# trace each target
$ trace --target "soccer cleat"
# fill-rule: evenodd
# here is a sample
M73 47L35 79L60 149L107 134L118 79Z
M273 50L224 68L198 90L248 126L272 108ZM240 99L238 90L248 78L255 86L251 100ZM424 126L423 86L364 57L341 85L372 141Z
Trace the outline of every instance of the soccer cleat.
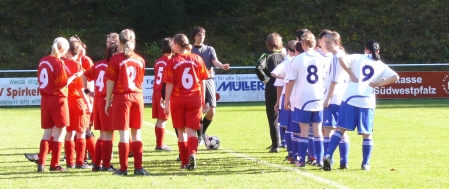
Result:
M323 165L322 167L324 171L331 171L332 169L330 156L328 155L326 155L323 159Z
M37 172L43 172L45 170L45 166L43 165L39 165L38 163L37 168Z
M179 161L181 161L180 154L178 154L178 156L176 160Z
M51 166L49 170L52 171L57 171L62 172L67 171L59 165L53 168Z
M93 163L92 166L92 171L95 172L101 171L102 167L103 166L97 166L97 165Z
M193 154L192 155L191 154L189 158L188 169L189 171L194 170L195 170L197 166L196 163L196 156L197 155Z
M370 170L370 166L367 164L364 165L363 166L362 164L361 169L365 171L369 171Z
M134 175L147 176L149 176L149 171L148 173L145 169L141 168L143 169L135 169L134 171Z
M280 145L280 148L284 148L285 150L286 146L284 145Z
M66 157L65 152L62 158L60 158L60 162L64 162L66 159Z
M75 168L78 169L90 169L93 167L85 163L81 164L83 165L76 165Z
M169 147L165 145L161 146L163 147L157 147L156 145L155 150L158 151L169 151L173 150Z
M66 165L66 168L73 168L71 169L75 168L75 165Z
M316 165L316 160L313 156L309 156L307 161L307 165L308 164Z
M119 170L115 168L111 165L109 168L102 167L100 170L100 171L105 172L115 172Z
M188 165L187 164L185 165L181 165L179 169L180 170L188 170Z
M297 167L305 167L306 163L304 162L297 162L297 164L296 162L294 166Z
M25 153L24 155L26 159L30 161L31 162L33 162L37 164L39 159L38 154L29 154Z
M346 164L342 164L344 165L340 165L340 169L348 169L348 165Z
M269 153L279 153L279 148L271 148L269 151Z
M199 137L198 140L198 146L206 145L205 144L203 137Z
M118 170L114 172L113 175L122 176L127 176L128 175L127 170L124 171Z
M267 149L272 149L272 145L271 145L266 148Z
M134 157L134 156L133 152L129 152L128 157L129 158Z
M318 163L316 163L316 166L320 168L322 168L324 163L322 162Z

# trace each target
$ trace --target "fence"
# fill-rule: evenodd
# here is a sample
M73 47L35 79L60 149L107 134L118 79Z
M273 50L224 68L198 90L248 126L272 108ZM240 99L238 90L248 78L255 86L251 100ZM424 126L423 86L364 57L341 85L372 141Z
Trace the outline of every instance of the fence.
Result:
M405 72L398 72L401 78L394 84L380 87L375 89L376 94L378 99L388 99L427 98L449 98L449 71L409 71ZM214 79L216 86L217 92L220 96L219 102L237 102L260 101L264 101L264 93L265 87L263 83L259 81L255 74L219 74L215 75ZM40 96L38 86L37 77L14 77L12 78L0 78L0 106L12 106L35 105L40 105ZM143 90L144 102L151 103L152 99L154 76L144 76ZM389 64L390 67L415 67L419 66L424 67L449 66L449 63L439 63L435 64ZM0 73L34 73L38 70L0 70ZM251 73L254 66L237 66L230 68L234 70L250 70ZM147 71L152 71L154 68L146 68Z

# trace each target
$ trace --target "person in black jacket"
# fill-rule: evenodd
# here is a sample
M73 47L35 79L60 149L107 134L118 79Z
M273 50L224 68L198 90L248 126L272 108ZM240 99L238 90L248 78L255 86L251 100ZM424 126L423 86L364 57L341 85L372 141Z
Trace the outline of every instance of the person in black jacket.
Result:
M275 78L268 74L265 80L265 99L266 111L269 127L271 140L272 144L271 144L269 152L272 153L279 153L279 147L276 129L277 119L278 114L274 107L276 103L277 99L277 90L275 86L274 87ZM266 62L266 66L268 70L268 73L271 73L277 65L281 63L284 59L286 55L282 51L283 45L281 36L275 32L268 35L266 42L266 46L268 50L265 54Z

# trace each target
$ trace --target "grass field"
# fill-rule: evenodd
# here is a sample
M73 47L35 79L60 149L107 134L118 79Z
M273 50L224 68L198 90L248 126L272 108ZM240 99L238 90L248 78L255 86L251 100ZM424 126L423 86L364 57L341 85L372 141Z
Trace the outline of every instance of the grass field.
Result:
M55 173L49 172L37 173L35 164L27 161L22 153L37 152L42 132L40 128L40 111L38 107L16 108L0 108L1 137L0 144L0 188L366 188L449 188L449 148L448 144L449 100L443 99L424 99L420 100L379 100L375 118L374 147L371 162L371 172L360 171L362 138L354 132L350 132L351 143L349 170L326 172L310 166L303 169L295 168L283 161L286 154L285 149L277 154L270 154L266 148L270 143L268 126L265 115L264 105L260 103L221 103L214 121L208 131L208 135L215 135L220 138L221 146L218 151L207 151L203 145L199 149L197 171L178 171L179 163L175 160L177 156L177 147L176 138L169 121L165 143L176 150L172 152L155 152L154 120L151 119L151 107L145 108L145 126L143 130L144 154L144 166L152 175L148 177L132 177L132 158L129 159L131 176L125 177L114 176L109 173L94 173L89 170L72 169L64 173ZM118 155L113 158L113 164L118 168ZM118 154L117 142L115 142L114 153Z

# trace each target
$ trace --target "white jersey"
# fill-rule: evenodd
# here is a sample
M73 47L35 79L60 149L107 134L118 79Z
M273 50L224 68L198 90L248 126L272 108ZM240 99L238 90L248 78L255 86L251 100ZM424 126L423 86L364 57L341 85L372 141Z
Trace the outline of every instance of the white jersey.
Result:
M279 76L285 78L287 67L289 67L292 58L289 55L277 66L276 67L271 73ZM283 79L276 78L274 85L274 86L279 87L284 86L284 84ZM285 92L285 89L284 88L282 94L286 93Z
M346 91L343 96L343 101L353 106L363 108L375 108L376 104L374 89L368 83L381 81L381 80L398 74L381 61L375 61L371 55L363 54L355 54L344 57L345 63L350 67L352 71L358 79L357 83L353 82L349 82Z
M290 81L295 79L295 90L297 97L294 101L295 101L295 108L302 110L309 111L319 111L323 110L323 105L324 85L323 81L325 61L326 60L321 54L317 52L312 50L303 53L294 58L291 64L290 70L287 72L286 79Z
M343 51L337 51L337 53L335 54L330 62L326 68L326 72L324 77L325 89L324 97L327 97L329 90L329 89L331 82L336 82L337 84L335 85L334 92L331 98L330 104L333 104L340 105L347 86L347 84L349 80L349 76L346 72L341 66L338 60L338 58L343 58L344 60L345 54Z

